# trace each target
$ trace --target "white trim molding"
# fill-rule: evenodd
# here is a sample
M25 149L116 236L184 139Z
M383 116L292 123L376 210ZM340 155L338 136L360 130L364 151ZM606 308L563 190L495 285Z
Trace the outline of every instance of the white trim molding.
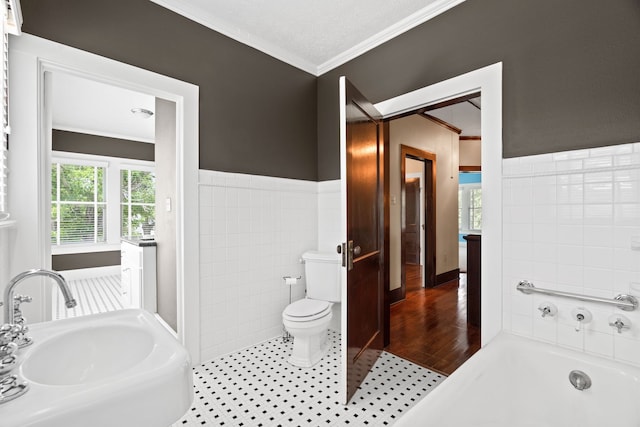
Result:
M198 206L199 88L195 85L34 36L24 34L10 40L10 49L12 77L11 85L12 101L11 105L13 134L10 161L21 166L12 168L12 183L17 185L10 194L11 201L15 203L15 218L19 220L11 269L13 274L29 268L51 266L51 260L46 231L49 222L47 184L51 158L50 115L45 104L47 86L45 82L52 72L64 72L176 102L176 170L179 202L176 207L177 227L177 318L179 339L190 352L193 364L200 363L200 329L198 261L199 247L188 242L197 242L199 237ZM47 296L41 286L34 289L40 303L34 317L41 321L47 319Z
M464 2L466 0L439 0L432 3L401 21L383 30L371 37L318 66L314 75L319 76L330 71L390 40L426 22L431 19Z
M178 0L151 0L152 2L194 21L235 40L258 50L277 59L311 74L315 76L319 76L394 38L399 35L431 19L464 2L466 0L437 0L399 22L383 30L353 47L341 53L321 64L316 64L274 44L256 35L243 30L223 20L201 8Z
M418 109L422 107L476 92L482 92L482 107L481 125L483 174L482 179L483 203L483 226L481 270L482 293L481 302L482 323L481 342L484 347L502 328L502 167L502 63L500 62L405 94L379 103L375 106L385 118Z

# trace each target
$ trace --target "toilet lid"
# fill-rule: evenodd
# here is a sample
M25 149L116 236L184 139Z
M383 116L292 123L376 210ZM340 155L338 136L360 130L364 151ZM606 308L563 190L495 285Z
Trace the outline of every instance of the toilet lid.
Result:
M288 305L284 311L284 315L292 317L310 317L325 311L330 307L330 303L326 301L316 300L305 298Z

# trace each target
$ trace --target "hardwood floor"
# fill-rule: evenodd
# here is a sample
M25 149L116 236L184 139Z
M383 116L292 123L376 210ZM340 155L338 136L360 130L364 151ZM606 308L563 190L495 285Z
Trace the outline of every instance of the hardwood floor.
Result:
M390 333L390 344L385 350L423 366L449 375L480 348L480 328L468 324L466 320L466 275L461 275L461 281L453 281L434 288L426 289L421 287L420 266L408 266L406 299L391 306Z

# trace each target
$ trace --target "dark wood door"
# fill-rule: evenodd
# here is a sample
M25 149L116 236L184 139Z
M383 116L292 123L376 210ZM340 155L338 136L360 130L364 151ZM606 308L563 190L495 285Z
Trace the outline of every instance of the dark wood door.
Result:
M420 265L420 227L420 182L419 178L410 178L406 180L405 189L405 207L404 212L405 226L403 231L404 235L404 249L406 254L405 261L408 264Z
M345 403L351 398L383 350L383 307L384 303L382 250L384 241L383 214L382 152L383 148L380 114L343 76L340 80L340 91L343 104L341 134L343 154L343 175L346 179L346 245L344 255L346 274L346 319L346 338L346 350L343 354L343 364L346 386Z

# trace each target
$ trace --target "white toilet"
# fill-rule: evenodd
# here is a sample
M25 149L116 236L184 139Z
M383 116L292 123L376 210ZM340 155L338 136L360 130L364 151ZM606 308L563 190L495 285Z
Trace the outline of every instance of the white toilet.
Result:
M300 367L310 367L319 362L329 349L329 343L327 339L328 327L332 317L332 307L334 302L339 302L341 294L340 285L340 255L333 253L326 253L314 251L304 252L302 256L305 263L305 270L307 294L305 298L294 302L288 305L282 313L284 328L294 337L292 354L288 360L290 364Z

